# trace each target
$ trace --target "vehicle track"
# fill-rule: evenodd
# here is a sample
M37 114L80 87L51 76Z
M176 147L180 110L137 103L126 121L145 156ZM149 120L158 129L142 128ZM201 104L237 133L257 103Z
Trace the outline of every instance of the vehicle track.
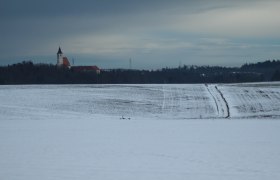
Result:
M210 95L213 99L215 103L216 108L218 117L227 118L231 117L230 116L230 111L228 103L223 94L218 88L217 86L211 85L209 89L209 85L205 84L205 86Z
M219 107L216 99L212 93L209 89L208 85L206 83L205 85L207 90L213 99L215 103L217 112L218 112L218 116L220 114L219 109Z
M225 118L230 118L230 111L228 103L223 94L217 86L215 86L215 88L218 92L226 105L227 115L226 114Z

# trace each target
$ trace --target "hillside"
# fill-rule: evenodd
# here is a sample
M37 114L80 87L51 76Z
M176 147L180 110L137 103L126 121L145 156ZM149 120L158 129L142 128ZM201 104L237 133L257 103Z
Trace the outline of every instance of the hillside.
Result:
M7 85L0 86L0 178L18 180L44 180L55 179L64 180L73 179L86 180L90 179L107 180L117 179L128 180L132 179L159 180L205 179L209 180L224 179L252 180L275 179L280 179L279 166L280 160L279 156L280 116L280 82L273 83L217 84L157 85Z
M252 82L275 81L280 81L280 60L267 61L254 64L246 64L238 68L233 68L213 66L184 66L176 68L165 68L158 70L139 70L119 69L101 70L100 75L93 71L84 71L78 72L70 68L58 68L54 65L40 64L34 64L31 62L24 62L8 66L0 67L0 84L164 84L168 83L172 84L177 83L229 83Z

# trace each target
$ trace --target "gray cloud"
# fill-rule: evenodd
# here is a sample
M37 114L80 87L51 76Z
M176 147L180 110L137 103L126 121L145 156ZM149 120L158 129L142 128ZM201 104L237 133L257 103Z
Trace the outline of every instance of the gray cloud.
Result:
M92 15L97 17L100 16L109 16L123 14L134 14L152 12L171 13L178 12L178 10L187 10L191 12L196 12L207 11L213 9L224 7L241 6L254 4L262 0L234 0L236 1L228 0L182 0L152 0L154 1L146 0L117 0L119 1L111 0L84 0L80 1L74 0L50 0L46 1L40 0L26 0L22 1L18 0L1 0L0 3L1 3L0 10L1 18L5 18L32 17L48 17L67 16L71 16Z
M51 0L47 1L29 0L22 1L18 0L0 0L0 17L1 21L0 38L0 63L13 57L51 56L60 44L69 54L89 62L90 57L104 59L104 64L108 65L107 61L117 64L122 59L133 57L140 67L173 65L178 65L179 60L186 63L215 64L219 63L228 64L238 64L249 58L274 58L279 55L278 44L280 24L279 15L280 2L273 0L264 1L258 0L199 0L195 1L189 0L155 0L151 1L145 0L103 0L85 0L81 1L65 0ZM262 44L263 39L267 39L266 44ZM264 53L259 55L262 48ZM273 44L270 39L274 39Z

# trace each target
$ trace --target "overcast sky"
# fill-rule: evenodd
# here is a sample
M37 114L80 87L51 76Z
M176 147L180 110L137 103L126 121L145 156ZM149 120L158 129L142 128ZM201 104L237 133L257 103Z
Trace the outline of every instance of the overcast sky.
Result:
M193 65L206 65L239 66L244 63L261 61L269 59L280 59L280 0L274 0L75 0L0 0L0 64L4 65L29 60L46 63L56 63L56 53L60 45L64 54L70 59L74 59L76 65L97 65L103 68L127 68L131 57L133 68L155 69L165 67L176 67L180 64Z

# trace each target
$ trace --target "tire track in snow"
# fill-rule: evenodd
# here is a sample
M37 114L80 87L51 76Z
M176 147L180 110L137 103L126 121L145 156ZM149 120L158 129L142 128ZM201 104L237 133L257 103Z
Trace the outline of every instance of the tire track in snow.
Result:
M169 113L173 113L174 103L174 94L173 89L171 86L169 90L170 92L170 101L171 101L169 105L170 105L170 109Z
M220 113L219 111L219 107L216 99L212 93L209 89L208 85L206 83L205 86L207 90L213 99L215 103L217 112L218 112L218 117Z
M166 95L164 86L162 86L163 100L161 110L163 113L165 106L165 102L166 104L165 100L166 102Z
M223 94L218 88L216 85L215 88L218 92L223 100L226 106L227 114L228 115L224 117L226 118L230 118L230 111L228 103L225 98Z
M213 85L209 86L206 83L205 86L210 95L213 99L215 103L216 108L218 115L218 117L223 118L230 118L230 111L228 103L223 94L218 88L218 87Z

